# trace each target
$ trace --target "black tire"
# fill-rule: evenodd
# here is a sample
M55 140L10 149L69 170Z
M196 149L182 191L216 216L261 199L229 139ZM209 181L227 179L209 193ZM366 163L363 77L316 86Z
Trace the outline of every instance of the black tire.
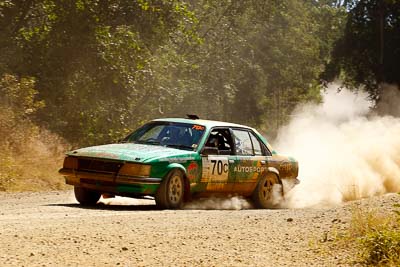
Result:
M74 189L75 197L78 202L83 205L95 205L99 200L101 196L101 193L92 190L77 186L75 186Z
M175 169L170 172L160 185L155 197L156 204L158 208L165 209L178 209L182 207L184 199L185 190L184 177L182 171Z
M260 179L252 195L253 205L254 203L255 208L267 209L276 208L278 207L278 203L280 199L275 199L280 195L281 199L283 196L283 190L282 186L279 181L278 177L274 174L269 174L265 177ZM273 191L278 190L278 195Z

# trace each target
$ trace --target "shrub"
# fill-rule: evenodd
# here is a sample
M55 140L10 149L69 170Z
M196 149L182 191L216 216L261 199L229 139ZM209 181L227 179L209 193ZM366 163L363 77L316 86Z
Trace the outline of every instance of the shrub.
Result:
M350 229L351 237L356 239L360 245L360 254L362 263L369 265L390 266L400 266L400 205L395 203L395 214L389 215L377 212L378 211L362 211L358 209L354 212Z
M31 117L34 116L36 111L44 106L44 103L35 99L37 92L34 86L34 80L30 78L18 78L12 75L4 75L0 80L0 149L1 153L0 162L0 191L18 191L52 189L60 189L64 187L64 183L61 177L57 172L62 164L63 153L66 149L66 144L61 138L45 129L42 128L33 123Z
M387 229L389 230L377 231L368 233L365 237L360 238L360 242L363 248L362 255L365 263L371 265L381 265L400 266L400 234L399 230Z

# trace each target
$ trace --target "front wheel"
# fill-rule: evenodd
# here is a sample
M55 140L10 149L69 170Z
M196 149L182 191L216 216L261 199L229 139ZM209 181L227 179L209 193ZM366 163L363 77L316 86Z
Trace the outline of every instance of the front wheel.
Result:
M160 208L167 209L176 209L181 207L183 203L184 195L184 178L182 172L179 170L172 170L168 175L162 182L155 196L156 205Z
M101 195L99 192L84 188L79 186L75 186L74 188L74 192L76 200L81 204L84 205L95 205L99 200L101 196Z
M253 204L254 204L256 208L260 208L264 209L271 208L276 208L278 204L279 200L281 200L283 196L283 189L281 184L280 184L277 176L273 174L269 174L260 180L252 195Z

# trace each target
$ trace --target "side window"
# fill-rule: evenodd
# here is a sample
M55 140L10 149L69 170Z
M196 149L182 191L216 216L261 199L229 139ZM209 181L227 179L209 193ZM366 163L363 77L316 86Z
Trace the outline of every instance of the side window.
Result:
M262 149L260 143L256 137L255 137L253 133L250 133L251 139L253 144L254 152L255 155L263 155Z
M233 132L234 134L236 154L239 155L253 155L253 149L251 140L248 131L240 130L235 130L234 128Z
M205 147L212 148L216 148L216 154L223 155L229 155L233 154L232 148L232 146L233 148L231 135L229 129L220 128L214 129L213 129L210 134L205 145Z

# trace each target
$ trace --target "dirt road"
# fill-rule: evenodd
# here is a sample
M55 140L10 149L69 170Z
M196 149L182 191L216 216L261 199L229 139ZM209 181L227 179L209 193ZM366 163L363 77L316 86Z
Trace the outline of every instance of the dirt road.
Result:
M134 205L128 205L114 201L114 205L98 205L94 208L82 208L76 202L71 191L59 191L42 193L0 193L0 266L192 266L326 266L351 265L352 251L331 250L335 235L348 227L353 205L374 206L390 209L394 201L399 201L399 196L392 194L346 204L339 207L318 209L276 210L168 210L162 211L156 210L153 201L133 201Z

